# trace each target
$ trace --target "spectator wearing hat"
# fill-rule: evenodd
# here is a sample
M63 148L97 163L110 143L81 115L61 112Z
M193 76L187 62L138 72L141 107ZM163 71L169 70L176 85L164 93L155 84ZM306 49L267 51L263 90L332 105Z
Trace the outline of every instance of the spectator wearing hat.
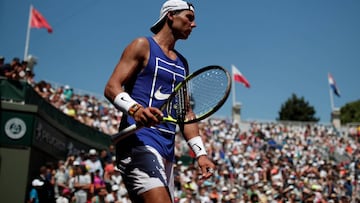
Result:
M239 201L240 197L239 192L237 188L233 188L231 191L230 196L229 194L231 201L236 201L234 202Z
M40 203L40 201L38 191L44 184L44 182L38 179L34 179L32 182L32 189L30 190L29 197L29 201L27 202L32 203Z
M72 89L69 85L65 85L63 89L63 93L62 98L67 102L69 102L71 99L73 95L73 87Z
M90 173L94 173L98 170L99 170L99 174L102 178L103 176L103 168L100 160L99 160L97 151L94 149L90 149L88 154L89 156L87 160L86 159L85 164L89 172Z
M228 187L224 186L223 186L221 190L221 194L220 196L221 202L230 202L230 192Z
M69 175L68 188L69 188L71 193L74 193L75 191L75 186L74 188L75 182L75 180L79 174L78 169L80 166L81 165L80 162L76 161L73 161L72 165L70 166L71 170L68 172L70 172Z

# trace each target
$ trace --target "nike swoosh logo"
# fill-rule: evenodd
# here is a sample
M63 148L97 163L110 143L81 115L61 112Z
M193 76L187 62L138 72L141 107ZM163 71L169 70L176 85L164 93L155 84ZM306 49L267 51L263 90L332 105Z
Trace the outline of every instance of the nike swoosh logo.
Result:
M130 102L124 98L125 97L120 97L121 100L126 102Z
M164 100L169 99L167 98L171 95L170 94L166 94L161 92L161 90L162 86L160 86L156 91L154 95L154 97L158 100Z
M195 146L198 148L198 151L201 151L202 149L199 145L195 144L192 145Z

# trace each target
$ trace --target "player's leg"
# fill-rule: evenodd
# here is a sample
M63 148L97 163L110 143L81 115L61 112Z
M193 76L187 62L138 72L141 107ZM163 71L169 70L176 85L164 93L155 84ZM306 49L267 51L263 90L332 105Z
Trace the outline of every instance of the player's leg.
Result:
M130 153L124 153L129 155L118 157L118 167L120 170L131 200L135 202L153 203L154 202L171 203L173 198L172 195L173 190L169 191L169 180L172 188L174 183L171 183L173 174L173 164L165 161L155 149L147 146L141 146L139 147L132 148Z

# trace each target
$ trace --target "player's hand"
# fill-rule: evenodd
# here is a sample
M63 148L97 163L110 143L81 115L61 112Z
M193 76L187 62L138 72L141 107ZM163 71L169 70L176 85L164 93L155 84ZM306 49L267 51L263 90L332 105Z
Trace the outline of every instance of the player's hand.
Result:
M197 160L202 173L202 175L203 179L207 179L211 177L213 174L215 170L215 166L213 162L205 155L201 155L203 156L199 156Z
M147 127L153 126L158 124L161 122L163 115L163 114L158 108L152 107L145 107L147 108L141 107L140 109L135 112L133 116L137 124Z

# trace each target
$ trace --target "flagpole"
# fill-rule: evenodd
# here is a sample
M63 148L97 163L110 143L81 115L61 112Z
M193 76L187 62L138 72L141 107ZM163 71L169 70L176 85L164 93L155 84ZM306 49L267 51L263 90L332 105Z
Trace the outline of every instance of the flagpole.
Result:
M26 38L25 47L24 56L24 60L26 60L28 55L29 44L30 38L30 29L31 25L32 11L33 7L34 6L30 5L29 17L28 22L27 31Z
M333 93L331 89L331 86L329 89L330 99L331 107L332 113L334 111L335 107L334 106L334 102Z
M236 97L235 86L234 75L234 71L233 66L235 65L231 65L232 71L232 78L231 76L232 80L232 85L233 93L232 97L233 95L232 102L233 102L232 107L234 107L236 103Z

